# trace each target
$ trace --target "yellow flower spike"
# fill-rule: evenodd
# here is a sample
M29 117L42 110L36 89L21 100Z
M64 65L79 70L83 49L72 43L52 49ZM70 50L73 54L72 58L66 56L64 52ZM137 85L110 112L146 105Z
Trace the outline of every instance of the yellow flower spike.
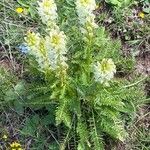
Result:
M143 12L139 12L138 16L143 19L145 18L145 14Z
M21 7L17 7L16 10L17 13L19 14L23 13L24 9Z

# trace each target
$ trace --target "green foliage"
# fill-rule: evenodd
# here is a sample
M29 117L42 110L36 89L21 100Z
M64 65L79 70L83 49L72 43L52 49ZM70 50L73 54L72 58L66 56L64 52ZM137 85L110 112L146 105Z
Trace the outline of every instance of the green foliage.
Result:
M34 115L33 117L29 118L27 118L23 128L21 132L24 134L31 135L32 136L36 136L37 132L38 132L38 128L40 121L40 119L38 115Z
M79 120L77 126L77 132L80 138L79 142L78 147L79 150L82 149L87 149L87 147L89 143L88 139L89 137L89 135L87 127L85 122L81 120Z
M65 79L62 83L62 76L56 76L51 70L47 69L44 73L39 70L39 67L32 57L29 57L30 61L27 69L28 78L14 83L13 86L9 86L13 83L8 80L2 82L3 88L1 99L8 103L15 108L18 113L24 113L24 110L29 107L36 111L45 108L48 112L48 114L42 116L35 114L31 117L26 119L24 126L21 131L22 134L32 136L38 138L38 131L43 127L51 125L59 127L66 127L63 132L69 131L62 145L62 150L66 148L68 143L72 140L71 133L75 133L74 139L77 144L77 150L103 150L105 146L105 140L104 135L116 140L124 141L128 135L126 134L125 125L129 120L133 118L136 111L136 107L141 101L145 99L143 90L140 85L142 81L135 77L129 81L124 78L117 77L110 81L109 87L108 86L95 82L93 75L93 64L98 61L100 61L104 58L112 58L118 68L123 72L126 71L128 74L132 69L134 62L133 58L123 58L121 52L121 42L117 39L115 40L110 38L104 27L100 27L94 31L94 35L93 39L89 39L83 40L83 36L80 32L73 0L68 1L58 1L59 13L60 18L59 19L60 28L65 31L68 38L68 47L69 51L67 55L69 68ZM45 148L43 143L46 140L42 134L37 143L35 141L35 146L38 146L39 150ZM124 2L129 3L129 1L119 1L106 1L119 7L123 5ZM20 0L19 2L22 6L29 7L30 3ZM48 149L59 149L55 142L54 144L48 146ZM38 27L40 31L44 31L43 26ZM34 14L31 10L31 14L34 15ZM7 77L6 73L5 77Z
M117 7L124 7L129 5L133 0L105 0L106 2L116 6Z
M6 92L10 90L11 87L12 89L14 85L17 81L17 78L11 73L3 67L0 67L0 103L6 105L7 105L7 100L3 100L5 99ZM15 93L10 93L13 94Z
M67 109L68 109L67 103L66 100L62 100L63 102L64 103L60 103L56 111L56 124L58 125L63 121L67 127L68 126L70 129L71 127L71 118L69 113Z

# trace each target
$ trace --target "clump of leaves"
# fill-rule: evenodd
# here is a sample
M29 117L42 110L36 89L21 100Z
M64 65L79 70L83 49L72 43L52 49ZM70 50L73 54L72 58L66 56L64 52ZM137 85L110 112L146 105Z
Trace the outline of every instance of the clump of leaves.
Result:
M5 106L7 103L8 102L3 100L6 98L4 98L6 94L7 91L11 88L13 88L13 85L16 84L17 80L17 76L16 78L15 75L14 75L8 70L1 66L0 69L0 96L1 94L0 100L3 105L3 102Z

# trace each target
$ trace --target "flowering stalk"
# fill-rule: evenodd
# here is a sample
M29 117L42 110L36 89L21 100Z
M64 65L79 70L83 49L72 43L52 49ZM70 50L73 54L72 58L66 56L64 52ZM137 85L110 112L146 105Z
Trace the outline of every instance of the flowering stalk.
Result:
M30 32L28 33L26 38L25 39L30 49L30 51L29 53L35 57L41 69L45 71L43 72L48 72L45 70L49 70L57 72L56 76L59 77L57 76L61 77L61 80L65 80L64 79L66 75L66 71L68 67L67 62L66 64L67 59L65 55L67 54L66 41L66 36L62 30L61 32L59 28L57 25L57 17L58 17L56 4L55 4L54 0L43 0L40 2L38 2L39 6L37 9L38 9L38 12L41 18L43 23L46 24L47 28L48 29L45 30L49 32L47 36L46 37L42 37L39 33L32 33Z
M42 70L45 70L49 68L50 62L48 61L50 61L47 56L48 56L47 51L45 47L45 42L44 38L42 38L38 32L37 34L33 32L29 32L28 31L27 36L25 39L28 45L29 49L29 54L34 56L39 65Z
M57 70L57 76L60 76L62 81L63 79L64 81L64 77L66 76L66 71L68 67L67 62L66 64L67 58L65 55L67 54L66 42L66 38L67 38L63 31L60 31L59 27L58 27L54 29L50 29L52 30L50 31L49 36L46 36L46 47L48 50L48 57L51 61L51 69L53 70Z
M98 26L95 22L95 14L94 16L93 12L96 8L96 4L95 0L76 0L76 8L79 21L79 22L81 26L81 31L87 38L92 37L93 37L93 33L94 29L98 27Z
M96 4L95 0L76 0L76 8L79 22L80 26L81 33L82 33L84 37L84 41L86 42L86 45L84 53L84 57L86 60L86 65L84 69L86 71L87 77L87 81L90 80L91 65L93 60L92 57L92 47L93 43L94 31L98 26L95 22L95 16L93 12L96 8Z
M37 9L38 9L38 12L41 18L43 23L50 27L52 27L56 25L56 21L58 17L57 11L57 7L54 0L43 0L40 2L38 2L39 6Z

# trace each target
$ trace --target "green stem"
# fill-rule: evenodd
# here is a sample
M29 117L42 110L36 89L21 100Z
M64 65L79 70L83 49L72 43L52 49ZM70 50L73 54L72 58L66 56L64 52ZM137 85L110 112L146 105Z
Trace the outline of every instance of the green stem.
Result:
M90 81L91 65L92 61L92 52L91 54L92 50L92 37L89 36L88 39L89 37L89 43L87 44L86 51L86 62L87 60L86 68L85 68L87 72L87 81Z
M147 77L144 78L132 84L125 86L122 87L124 88L128 88L136 85L145 80Z

